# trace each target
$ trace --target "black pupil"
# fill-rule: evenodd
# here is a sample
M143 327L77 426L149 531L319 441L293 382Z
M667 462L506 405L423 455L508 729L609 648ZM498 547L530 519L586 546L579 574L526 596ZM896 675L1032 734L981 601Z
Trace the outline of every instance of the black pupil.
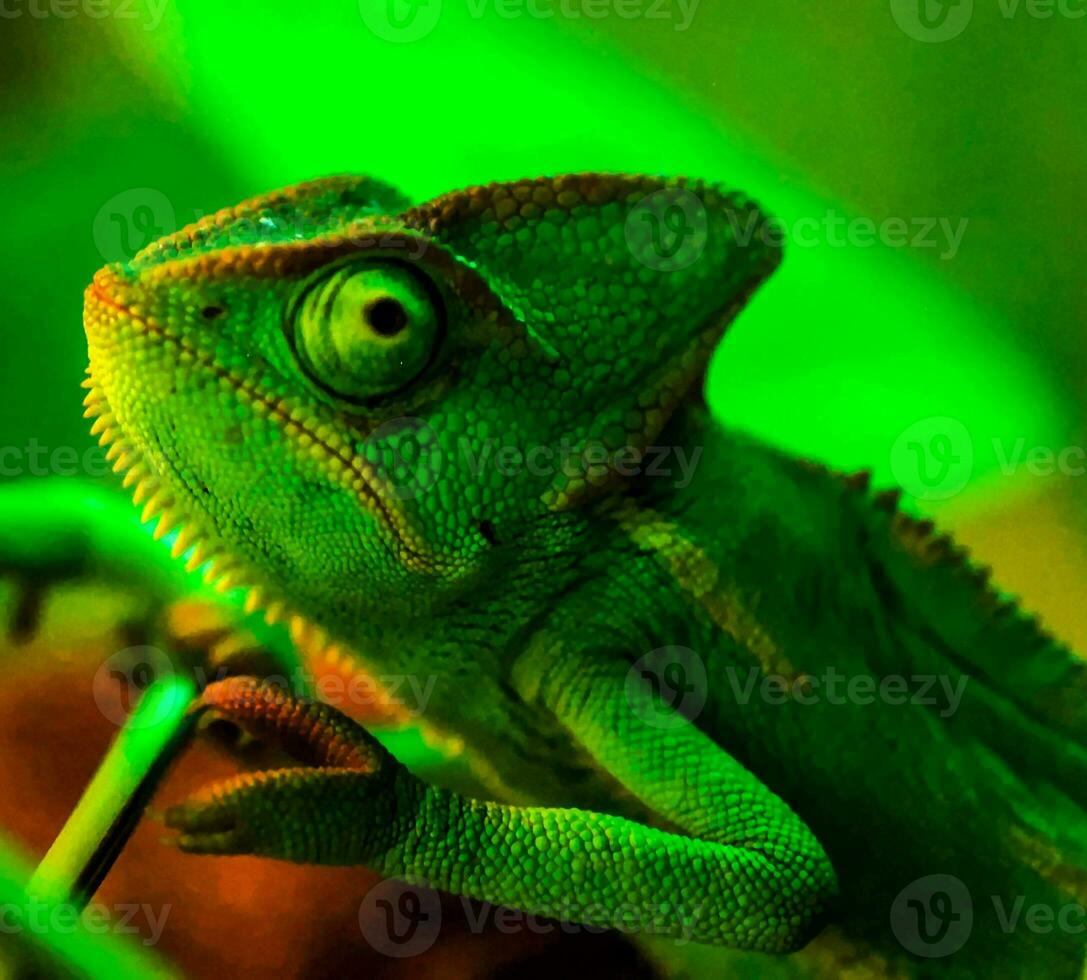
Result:
M408 320L406 310L396 299L384 297L374 301L366 306L364 313L366 321L377 335L388 337L396 335L407 326Z

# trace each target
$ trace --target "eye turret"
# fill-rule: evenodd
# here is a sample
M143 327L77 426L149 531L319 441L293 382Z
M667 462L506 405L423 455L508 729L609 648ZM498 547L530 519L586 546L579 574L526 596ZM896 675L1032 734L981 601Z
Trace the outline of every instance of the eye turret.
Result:
M442 335L444 312L436 288L416 269L391 261L373 261L334 266L305 283L300 301L294 305L292 331L295 350L307 374L320 386L345 400L358 401L390 394L418 377L431 360Z

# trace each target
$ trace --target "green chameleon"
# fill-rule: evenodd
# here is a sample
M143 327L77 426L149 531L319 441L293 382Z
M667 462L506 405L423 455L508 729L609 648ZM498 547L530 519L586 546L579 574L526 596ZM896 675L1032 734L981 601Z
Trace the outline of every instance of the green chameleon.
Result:
M473 187L416 206L374 179L339 176L289 187L224 210L99 271L86 293L88 416L161 534L181 528L173 551L250 594L247 606L290 621L308 662L363 676L404 676L433 681L421 721L436 737L457 740L481 790L472 797L422 781L343 714L247 677L208 685L203 703L250 729L281 734L300 764L219 783L167 812L183 850L360 866L511 908L646 935L663 960L677 942L723 947L735 969L839 975L1079 976L1084 956L1082 901L1087 889L1087 675L1084 664L993 590L946 536L898 511L896 495L783 454L715 421L701 398L707 363L726 327L781 258L764 214L746 197L698 180L582 174Z

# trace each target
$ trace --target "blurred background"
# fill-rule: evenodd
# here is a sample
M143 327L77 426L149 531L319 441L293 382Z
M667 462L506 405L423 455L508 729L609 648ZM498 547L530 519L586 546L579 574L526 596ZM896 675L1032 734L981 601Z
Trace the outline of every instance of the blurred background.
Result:
M1087 650L1082 585L1087 564L1087 297L1080 283L1087 260L1087 6L1077 0L877 0L873 3L713 0L321 0L305 5L237 0L229 4L143 0L8 0L0 13L0 204L4 222L0 245L0 480L112 480L81 419L81 295L94 270L219 207L280 185L335 172L372 172L420 199L466 184L574 169L686 173L740 186L779 217L788 255L782 270L731 330L711 371L709 401L723 418L795 452L847 468L872 467L880 483L902 485L909 508L937 516L1060 636ZM409 967L367 950L357 927L358 876L245 862L243 871L199 872L158 846L154 831L121 864L109 887L176 906L156 946L193 975L210 975L217 962L274 965L286 976L336 975L346 945L372 976L482 976L518 954L503 937L449 934ZM28 859L45 849L112 732L87 695L87 677L112 640L82 640L79 616L60 622L48 649L18 653L0 690L0 819ZM216 763L197 759L178 778L201 783ZM60 700L63 725L41 720L46 697ZM249 953L223 954L242 935ZM344 894L343 907L330 912L328 894Z

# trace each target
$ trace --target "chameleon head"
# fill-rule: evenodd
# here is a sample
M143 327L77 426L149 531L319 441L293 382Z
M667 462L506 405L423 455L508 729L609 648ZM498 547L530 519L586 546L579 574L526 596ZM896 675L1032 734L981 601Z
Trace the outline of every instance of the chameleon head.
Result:
M99 272L86 292L85 324L90 356L88 414L150 518L161 512L159 533L181 526L176 548L198 564L215 556L225 583L253 585L266 604L287 601L300 614L334 629L419 614L465 591L547 515L576 506L616 478L620 454L627 463L658 434L681 397L696 383L723 328L779 259L757 207L712 185L652 178L581 175L476 187L412 207L387 186L359 177L330 178L275 192L212 215Z

